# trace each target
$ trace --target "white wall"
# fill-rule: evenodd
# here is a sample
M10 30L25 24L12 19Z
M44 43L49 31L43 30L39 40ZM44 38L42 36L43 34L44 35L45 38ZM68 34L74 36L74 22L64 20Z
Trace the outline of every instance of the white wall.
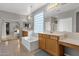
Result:
M20 23L18 21L19 24L18 24L17 25L17 21L11 21L10 24L10 35L14 34L14 33L16 26L21 26L19 25Z

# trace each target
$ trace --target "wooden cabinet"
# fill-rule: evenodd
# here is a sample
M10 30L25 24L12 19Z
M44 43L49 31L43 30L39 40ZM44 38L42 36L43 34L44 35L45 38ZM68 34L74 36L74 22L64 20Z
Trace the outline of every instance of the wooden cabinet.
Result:
M45 39L43 35L44 34L39 34L39 48L44 49L45 49L45 42L46 44Z
M39 34L39 47L44 50L51 54L52 55L60 55L60 50L58 40L59 40L59 36L52 35L44 34ZM61 50L62 50L62 49L61 48Z
M28 36L28 32L26 31L22 31L22 36L24 37Z
M50 54L54 55L58 55L58 40L56 39L59 39L55 36L54 35L51 39L51 35L49 39L46 39L46 49Z
M40 40L40 47L41 49L45 49L45 40L46 39L42 38Z

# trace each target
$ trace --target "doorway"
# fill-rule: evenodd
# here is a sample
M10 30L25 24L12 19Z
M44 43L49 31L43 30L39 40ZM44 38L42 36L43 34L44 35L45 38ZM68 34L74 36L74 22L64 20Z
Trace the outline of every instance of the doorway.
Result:
M6 35L9 35L10 33L10 23L8 22L6 22Z

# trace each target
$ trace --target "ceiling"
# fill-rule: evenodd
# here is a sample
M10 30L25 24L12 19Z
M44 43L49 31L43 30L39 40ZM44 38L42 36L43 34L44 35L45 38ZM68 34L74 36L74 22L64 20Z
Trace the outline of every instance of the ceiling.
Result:
M14 13L22 15L28 15L30 12L29 11L29 7L32 6L32 7L31 11L33 12L45 5L48 3L0 3L0 10L1 10ZM63 3L55 9L53 7L51 10L46 11L47 14L45 15L50 16L52 14L53 15L57 14L71 10L75 9L79 7L79 3ZM47 8L45 9L47 10Z
M0 3L0 10L1 10L14 13L22 15L28 15L29 14L29 10L28 7L32 6L31 11L32 9L32 13L33 12L38 9L45 5L47 3Z
M79 3L65 3L63 4L62 4L56 8L53 8L49 10L45 10L47 11L46 16L48 16L48 17L52 15L56 15L67 11L73 10L77 8L79 8Z

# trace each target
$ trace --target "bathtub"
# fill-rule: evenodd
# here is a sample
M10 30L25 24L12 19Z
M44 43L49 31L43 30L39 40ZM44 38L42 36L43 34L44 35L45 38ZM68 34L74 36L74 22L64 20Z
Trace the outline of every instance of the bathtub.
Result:
M39 48L39 41L37 37L30 37L32 38L26 37L22 37L22 43L29 52L30 50L30 52L35 50Z

